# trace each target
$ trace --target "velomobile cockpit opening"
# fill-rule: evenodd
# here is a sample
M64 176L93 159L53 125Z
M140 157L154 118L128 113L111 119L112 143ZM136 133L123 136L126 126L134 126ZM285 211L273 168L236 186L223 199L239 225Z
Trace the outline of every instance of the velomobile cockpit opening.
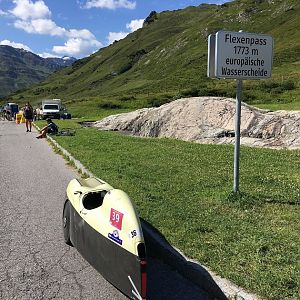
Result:
M102 190L104 191L91 192L87 194L83 197L82 203L84 208L88 210L91 210L99 207L103 204L103 200L107 192L107 191Z

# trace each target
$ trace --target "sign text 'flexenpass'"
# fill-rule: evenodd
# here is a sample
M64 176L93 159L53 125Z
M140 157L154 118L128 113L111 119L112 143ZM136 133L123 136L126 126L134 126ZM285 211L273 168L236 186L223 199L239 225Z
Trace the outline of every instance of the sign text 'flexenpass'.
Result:
M260 34L241 32L220 31L216 33L215 50L215 77L220 78L243 79L262 79L271 77L273 50L273 40L271 36Z

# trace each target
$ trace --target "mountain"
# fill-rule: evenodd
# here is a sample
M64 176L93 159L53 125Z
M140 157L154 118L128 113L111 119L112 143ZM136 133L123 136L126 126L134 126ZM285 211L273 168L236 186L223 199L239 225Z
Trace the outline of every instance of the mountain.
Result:
M34 83L44 80L51 74L54 72L72 64L77 59L71 58L44 58L23 49L14 48L10 46L0 45L0 97L8 94L16 90L28 88L30 86Z
M234 97L236 84L234 80L214 80L207 77L207 42L209 34L224 30L264 33L273 36L274 44L273 74L270 80L244 80L243 100L251 104L262 103L300 103L300 75L299 71L300 59L300 0L236 0L222 5L215 5L203 4L197 7L188 7L177 11L152 12L146 20L142 28L130 34L125 38L83 59L76 61L73 65L55 73L46 80L34 86L29 90L11 95L11 99L15 100L28 98L34 103L45 97L62 98L64 102L73 105L86 103L86 107L97 108L137 108L147 106L157 106L182 96L219 96Z
M58 68L59 69L68 66L72 65L77 59L73 57L72 57L65 56L61 58L55 57L53 57L45 58L45 61L49 63L51 65L57 66Z

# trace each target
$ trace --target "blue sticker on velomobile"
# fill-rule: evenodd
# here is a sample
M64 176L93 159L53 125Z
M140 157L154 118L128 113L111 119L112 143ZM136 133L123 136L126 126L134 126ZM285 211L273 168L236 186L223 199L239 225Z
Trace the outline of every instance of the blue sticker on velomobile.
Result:
M114 230L113 233L109 233L108 236L110 239L119 244L122 245L122 241L119 237L119 234L117 230Z

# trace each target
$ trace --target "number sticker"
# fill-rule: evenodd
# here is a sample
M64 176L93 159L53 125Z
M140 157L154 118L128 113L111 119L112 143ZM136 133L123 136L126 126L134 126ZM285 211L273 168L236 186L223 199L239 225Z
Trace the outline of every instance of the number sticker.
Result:
M110 218L110 224L120 230L122 230L122 225L123 213L119 212L116 210L112 208L111 207Z
M135 229L133 230L128 233L128 237L131 239L133 239L137 237L141 237L139 236L141 235L139 229Z

